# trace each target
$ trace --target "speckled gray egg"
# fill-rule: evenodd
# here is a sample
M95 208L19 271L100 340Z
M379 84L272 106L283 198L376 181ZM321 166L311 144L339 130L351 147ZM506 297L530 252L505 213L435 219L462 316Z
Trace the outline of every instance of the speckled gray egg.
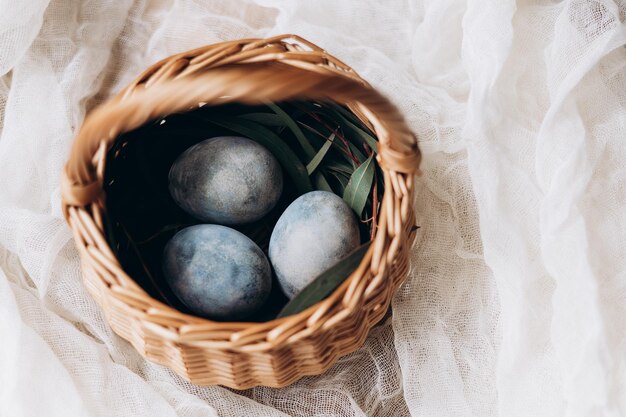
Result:
M169 173L169 188L171 196L181 208L193 216L204 221L230 225L249 223L258 220L268 213L278 203L283 187L283 177L280 165L274 156L265 148L252 140L241 137L218 137L205 140L189 148L179 156L172 166Z
M177 233L167 244L164 250L163 269L167 281L175 295L192 311L197 315L220 320L236 320L244 318L259 310L268 298L271 288L271 267L262 250L251 240L240 232L224 226L207 224L188 227Z
M360 238L357 220L352 210L342 199L333 193L322 191L313 191L299 197L287 208L279 219L271 235L269 249L269 257L282 290L291 299L316 277L342 259L359 246Z

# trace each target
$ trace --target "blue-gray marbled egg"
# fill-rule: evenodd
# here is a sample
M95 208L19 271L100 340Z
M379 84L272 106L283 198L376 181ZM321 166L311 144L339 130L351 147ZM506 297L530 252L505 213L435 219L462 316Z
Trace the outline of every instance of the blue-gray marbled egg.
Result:
M230 225L249 223L260 219L270 211L279 200L283 187L283 177L279 162L266 148L249 139L241 137L215 137L201 142L191 147L181 154L171 167L169 174L169 188L171 196L182 209L193 216L204 221Z
M220 320L236 320L244 318L261 308L269 296L271 288L271 267L262 250L250 239L236 230L224 226L204 224L188 227L177 233L167 244L164 250L163 269L165 277L172 290L181 301L197 315Z
M287 208L279 219L271 235L269 249L269 257L282 290L291 299L320 274L335 264L359 246L360 238L357 220L352 210L340 197L332 193L323 191L313 191L300 196Z

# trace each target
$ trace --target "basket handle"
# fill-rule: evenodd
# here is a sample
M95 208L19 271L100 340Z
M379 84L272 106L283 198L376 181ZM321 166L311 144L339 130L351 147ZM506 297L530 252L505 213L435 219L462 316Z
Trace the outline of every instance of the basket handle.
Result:
M102 193L102 179L97 176L94 156L103 143L107 150L119 134L135 129L149 121L172 113L192 110L201 102L214 105L236 102L253 105L271 101L282 101L292 99L331 100L344 105L356 106L371 122L379 138L379 164L389 170L409 174L417 172L420 160L420 154L416 139L407 126L398 110L383 96L365 83L336 71L322 70L318 71L298 67L293 63L272 61L268 62L224 65L184 77L180 76L170 80L160 80L149 85L141 84L92 111L85 120L72 147L69 160L66 165L62 185L64 212L70 206L85 206L95 201Z

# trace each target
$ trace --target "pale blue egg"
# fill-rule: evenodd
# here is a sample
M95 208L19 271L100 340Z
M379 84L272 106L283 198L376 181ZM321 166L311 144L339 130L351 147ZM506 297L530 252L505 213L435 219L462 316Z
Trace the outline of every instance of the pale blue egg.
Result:
M359 228L355 215L349 206L338 196L332 193L323 191L313 191L299 197L287 208L279 219L272 233L269 248L269 257L282 290L291 299L319 275L342 259L359 246L360 240Z
M271 267L262 250L250 239L236 230L221 225L196 225L181 230L168 242L164 250L163 269L166 280L174 293L191 311L200 316L221 320L240 320L259 310L268 298L271 288Z

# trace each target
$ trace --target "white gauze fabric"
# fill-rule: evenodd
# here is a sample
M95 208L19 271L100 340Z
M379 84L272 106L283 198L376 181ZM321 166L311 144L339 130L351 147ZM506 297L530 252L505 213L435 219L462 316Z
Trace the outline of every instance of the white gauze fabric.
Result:
M430 0L291 1L75 0L0 0L0 371L0 416L35 416L624 416L626 412L626 51L626 3L603 0L538 1ZM420 140L424 156L415 205L419 228L409 278L393 300L393 314L371 332L364 346L320 376L308 377L284 389L259 388L238 392L219 387L193 387L164 367L147 362L126 342L111 332L99 308L82 286L78 256L60 210L59 177L71 143L87 111L117 91L148 65L171 54L222 40L273 35L294 32L321 45L349 64L397 104Z

